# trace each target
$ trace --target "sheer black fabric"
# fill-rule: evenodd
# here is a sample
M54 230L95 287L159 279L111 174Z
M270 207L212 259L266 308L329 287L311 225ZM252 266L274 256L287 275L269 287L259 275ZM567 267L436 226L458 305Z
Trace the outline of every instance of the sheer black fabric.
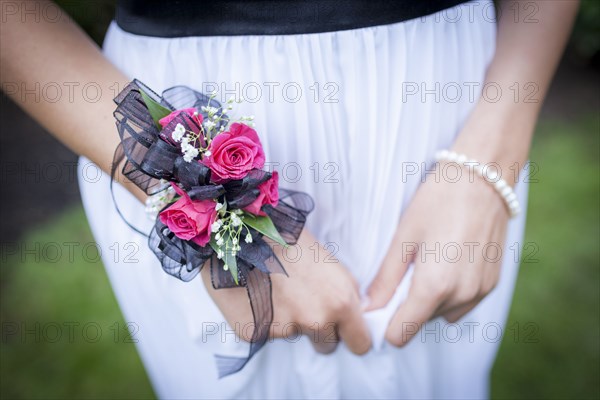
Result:
M118 106L114 114L121 142L115 152L111 174L111 189L118 169L121 165L122 175L148 194L155 194L168 187L167 181L178 185L193 200L213 199L218 198L227 201L228 209L237 209L245 207L254 201L259 194L258 186L272 176L269 172L255 169L242 179L218 184L211 182L211 170L201 163L184 161L178 144L171 140L169 134L179 122L188 130L198 132L201 128L194 119L185 113L181 113L162 129L155 124L141 95L142 90L156 102L173 111L192 107L201 112L203 106L210 106L222 111L221 105L215 100L184 86L170 88L160 96L138 81L133 81L114 99ZM236 258L238 269L237 284L230 272L224 270L223 260L219 259L210 245L203 246L178 238L158 217L148 237L149 246L159 260L165 272L184 281L189 281L197 276L204 265L209 264L212 284L216 290L242 286L246 288L253 315L254 328L248 357L243 358L215 355L220 378L239 371L265 343L268 338L273 316L270 273L285 273L285 269L275 255L273 250L258 231L251 229L252 243L241 242ZM263 208L287 244L295 244L314 205L312 198L305 193L279 189L280 197L277 207L265 206ZM128 223L136 231L146 234Z

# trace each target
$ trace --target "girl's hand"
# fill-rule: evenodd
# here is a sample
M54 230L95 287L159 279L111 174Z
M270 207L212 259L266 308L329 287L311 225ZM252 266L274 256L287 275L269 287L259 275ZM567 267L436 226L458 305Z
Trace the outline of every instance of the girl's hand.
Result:
M418 331L422 324L437 316L444 316L449 322L455 322L479 303L494 287L498 280L501 261L497 251L503 247L509 214L501 198L487 182L477 175L469 176L466 169L458 183L445 179L437 165L438 172L419 187L411 203L402 217L389 250L379 271L368 291L370 299L369 309L380 308L388 302L400 282L410 263L414 263L414 273L407 300L400 305L392 319L386 332L386 339L394 345L401 346L407 343Z
M297 244L301 250L299 259L294 262L287 261L282 247L275 244L274 251L289 275L271 274L274 315L270 336L274 338L294 338L299 334L305 334L311 338L317 351L324 353L332 352L336 347L339 340L343 340L351 351L356 354L365 354L371 348L371 338L363 319L357 283L346 269L322 247L318 252L319 258L315 263L315 252L308 250L317 242L305 229ZM212 287L209 268L204 267L201 273L208 292L223 313L228 322L242 339L249 341L252 334L252 329L243 329L254 323L245 288L239 288L216 290Z
M509 215L501 198L491 186L477 176L470 180L468 174L462 174L462 179L455 183L442 179L437 182L431 179L422 184L401 219L391 247L379 271L368 292L371 298L369 309L379 308L389 300L409 265L413 260L415 269L411 288L407 299L397 310L386 332L387 341L399 346L406 344L416 333L421 325L433 317L443 315L448 321L456 321L479 303L498 281L501 259L492 251L504 245L506 228ZM503 0L497 3L499 7L496 51L486 73L485 84L490 83L503 89L504 94L494 101L479 100L453 145L453 150L484 163L495 162L510 185L514 184L507 177L508 172L515 163L521 167L525 164L538 113L565 45L578 8L578 1L535 1L537 23L528 23L524 18L512 18L508 10L524 7L519 1ZM537 91L535 99L525 100L508 95L511 85L533 85ZM462 252L456 260L450 251L442 251L445 245L458 247Z

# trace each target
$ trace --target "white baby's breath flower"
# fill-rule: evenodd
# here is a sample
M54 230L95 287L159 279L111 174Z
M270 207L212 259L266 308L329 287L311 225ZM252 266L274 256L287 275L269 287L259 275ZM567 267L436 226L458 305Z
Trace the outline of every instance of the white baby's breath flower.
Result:
M176 130L174 130L171 135L173 139L175 142L179 142L183 137L183 133L180 132Z
M218 112L218 109L214 107L210 106L204 106L203 105L202 110L210 115L212 115Z
M190 145L184 151L184 155L183 157L185 162L190 162L199 154L199 150L196 148Z
M248 233L245 238L245 242L248 243L252 243L253 239L252 240L252 235L249 233Z
M217 241L217 245L220 246L221 246L225 243L224 242L223 238L219 238Z
M217 257L218 259L222 259L224 255L224 253L220 248L217 252Z
M238 244L238 240L237 238L233 238L232 241L233 244L236 245Z
M171 136L175 142L179 142L183 137L185 134L185 129L182 124L178 123L175 128L171 135Z
M221 210L223 208L224 204L222 203L217 203L215 209L217 211Z
M223 270L227 271L229 268L230 267L226 264L224 264L223 269Z
M232 213L231 216L231 221L233 226L239 226L241 223L241 219L234 213Z
M210 130L214 128L216 125L215 121L207 120L204 122L204 126L206 130Z
M221 228L222 224L221 220L216 220L211 226L211 231L216 232Z
M210 157L212 153L210 150L206 150L204 153L204 154L206 157Z

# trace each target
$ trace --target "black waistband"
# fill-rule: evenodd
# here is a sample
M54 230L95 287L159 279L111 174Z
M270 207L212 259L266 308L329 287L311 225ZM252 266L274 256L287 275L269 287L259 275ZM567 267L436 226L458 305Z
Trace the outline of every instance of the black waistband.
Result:
M396 23L428 15L464 2L467 0L305 0L211 0L207 1L181 0L119 0L117 4L116 22L124 30L131 33L148 36L165 37L255 35L279 35L328 32Z

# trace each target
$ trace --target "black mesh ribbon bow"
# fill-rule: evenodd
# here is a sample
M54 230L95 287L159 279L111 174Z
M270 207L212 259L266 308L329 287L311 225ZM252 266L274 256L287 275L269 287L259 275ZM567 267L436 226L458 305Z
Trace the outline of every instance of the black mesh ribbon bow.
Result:
M166 125L163 129L154 122L144 96L148 96L163 107L173 111L193 107L206 118L204 107L213 107L221 112L222 108L218 101L184 86L178 86L168 89L160 96L135 79L114 99L117 105L114 115L121 142L115 152L111 173L111 189L118 168L122 165L121 173L149 196L165 190L169 182L176 184L193 200L215 199L220 198L226 200L229 209L238 209L250 205L259 195L258 186L272 176L269 172L255 169L242 179L218 184L211 182L211 169L196 161L185 162L179 147L165 132L171 132L179 122L187 129L197 133L201 128L197 120L182 112ZM157 217L149 236L127 222L134 230L148 237L149 246L160 261L165 272L184 281L189 281L196 277L205 264L209 265L212 284L215 289L229 288L242 286L246 288L252 311L254 324L248 357L235 357L215 355L220 378L241 370L250 359L267 342L273 317L270 273L285 273L285 269L259 231L250 228L252 242L239 244L241 248L236 254L237 268L237 284L230 271L224 271L224 264L210 245L200 246L193 242L180 239ZM265 205L262 209L270 218L281 236L287 244L295 244L313 207L313 200L308 194L279 188L279 201L276 207ZM227 125L227 118L222 114L219 124Z

